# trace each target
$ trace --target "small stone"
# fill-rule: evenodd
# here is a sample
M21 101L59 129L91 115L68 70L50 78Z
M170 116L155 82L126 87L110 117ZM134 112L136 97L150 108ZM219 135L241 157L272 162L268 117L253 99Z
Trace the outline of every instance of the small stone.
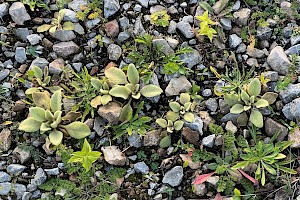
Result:
M16 158L17 157L21 164L22 164L29 160L31 156L30 153L30 151L25 149L19 148L21 147L16 147L13 152L13 154Z
M168 55L174 53L174 50L173 50L165 39L153 39L153 41L152 42L154 47L156 48L160 48L160 51L166 55Z
M24 41L27 41L27 36L30 34L28 28L16 28L15 35L19 38Z
M104 17L107 18L108 18L116 13L120 9L120 5L119 0L104 0Z
M17 199L21 199L24 194L26 191L26 187L25 185L16 183L16 184L13 185L14 191L17 197Z
M9 9L9 13L13 21L18 25L24 25L24 22L30 20L31 18L29 14L28 14L26 9L23 3L19 2L14 2L10 7Z
M282 110L282 111L284 115L287 119L292 120L296 119L298 121L300 118L300 98L297 98L295 99L291 102L285 105L284 106Z
M10 182L11 180L11 176L5 172L2 172L1 170L0 175L0 183L6 182Z
M114 124L118 123L120 114L121 114L122 107L118 103L114 102L111 102L104 106L101 106L98 110L98 114L112 124Z
M148 132L144 135L143 146L158 146L160 142L161 138L161 131L157 130L153 130L149 132Z
M176 32L177 24L175 21L171 20L169 24L168 31L167 29L168 34L174 34Z
M230 121L229 120L226 124L225 128L227 131L231 131L233 134L237 132L237 127Z
M298 45L295 45L291 47L287 50L284 52L288 55L292 55L295 54L300 55L300 44L296 44Z
M212 93L211 89L204 89L202 92L202 96L207 97L211 96L212 94Z
M140 13L142 10L142 6L138 4L137 3L134 7L134 11L138 13Z
M130 34L127 32L120 32L118 36L118 41L122 43L123 42L130 38Z
M63 59L59 58L57 59L56 59L49 64L49 73L52 74L58 74L56 75L60 74L63 70L65 63Z
M76 100L71 98L65 98L67 97L63 98L63 107L66 113L70 112L72 109L76 104Z
M185 126L191 129L192 130L197 131L201 136L203 133L203 122L201 118L197 116L196 116L192 123L186 122L185 121Z
M27 61L26 51L24 47L17 47L15 51L15 59L17 62L23 64L21 63L25 63L26 59Z
M31 179L31 184L38 186L44 183L47 179L46 173L45 172L42 168L38 168L35 175L33 179Z
M181 132L184 138L189 142L193 144L197 145L199 140L199 133L196 131L194 131L187 127L183 127L182 132Z
M258 26L256 35L259 40L269 40L272 34L272 29L270 27L266 26L267 27L259 27Z
M231 30L232 28L231 20L228 18L221 18L220 20L220 24L221 24L224 30Z
M103 152L105 161L112 165L122 166L124 165L126 161L126 157L125 156L120 150L117 146L106 146L101 148L102 152Z
M53 45L53 43L49 40L47 38L43 38L42 43L43 46L47 49L52 49Z
M75 33L71 30L65 30L61 29L63 30L57 30L53 33L50 33L51 36L56 39L62 42L67 42L75 39L76 37Z
M28 192L24 192L23 197L22 195L22 200L30 200L30 199L32 195L32 193Z
M41 40L42 42L42 38L37 34L31 34L26 37L29 42L31 45L35 45L39 43Z
M110 60L117 61L120 57L122 54L122 48L119 46L115 44L110 44L107 49L108 55Z
M16 175L22 173L26 168L25 166L18 164L10 164L7 168L7 172L12 175Z
M99 136L101 137L102 136L104 132L104 128L106 124L105 124L104 120L100 117L96 117L94 123L93 130L95 130L95 131L98 135Z
M141 4L143 7L148 8L149 0L137 0L137 2Z
M75 11L76 12L81 11L81 6L86 6L88 4L88 0L75 0L71 1L68 5L68 7Z
M130 27L130 23L128 18L124 17L123 17L119 19L119 22L121 30L125 31Z
M48 176L55 176L59 175L59 168L54 168L52 169L46 169L44 170Z
M1 3L0 6L0 18L1 18L6 15L8 14L9 7L9 3L5 2L7 3Z
M59 55L64 58L67 58L68 56L79 52L79 48L77 44L76 44L72 41L70 42L61 42L54 45L53 46L53 51L57 53Z
M179 42L178 40L170 37L167 37L166 39L171 48L174 49L178 46Z
M267 59L268 64L270 65L272 69L276 71L281 75L285 75L287 74L289 70L290 62L282 47L280 46L276 46L276 47L272 49Z
M139 134L138 135L135 131L131 134L133 135L128 136L129 145L133 147L137 148L141 147L142 143L141 145L141 138Z
M149 167L144 163L146 162L139 162L134 164L134 169L136 172L137 173L148 174L149 172Z
M85 23L86 28L88 29L92 29L101 22L101 19L100 18L96 18L91 20L86 20Z
M82 35L86 32L85 31L83 27L78 23L75 23L74 26L74 31L79 34Z
M168 184L173 187L179 186L182 180L184 173L183 175L183 170L182 166L175 166L175 167L168 171L164 176L162 182Z
M75 23L79 21L79 20L76 15L76 14L77 13L72 10L68 9L64 9L65 13L64 11L64 15L63 20L66 21L70 21Z
M10 73L9 69L2 69L0 72L0 81L4 80L7 76L8 78L8 76Z
M44 69L44 67L49 65L49 63L45 58L41 58L39 57L35 59L34 59L31 64L30 67L32 66L36 66L42 69Z
M209 99L205 101L205 104L208 109L213 112L217 112L216 111L218 107L218 103L216 99L217 98L209 98Z
M233 34L229 36L229 47L231 48L235 48L242 43L242 39L238 36L235 34Z
M188 90L192 87L191 83L187 80L185 76L182 76L178 78L172 78L169 83L165 90L166 96L176 96L183 92L189 91Z
M247 46L243 43L241 43L238 47L236 51L236 53L242 53L246 52Z
M291 46L295 46L294 45L299 43L300 41L300 35L295 35L297 36L291 36L290 40L291 44Z
M263 72L263 74L265 78L270 80L270 81L274 82L278 81L279 76L278 73L279 72L273 71L266 71L268 72Z
M0 183L0 195L3 195L4 196L8 195L11 190L11 183L7 182L2 182L4 183Z
M144 35L146 32L143 26L143 24L141 18L142 17L137 17L134 25L134 29L133 32L135 36L142 35Z
M200 184L194 184L193 187L194 190L192 191L198 196L204 196L207 192L206 187L204 183Z
M207 181L209 183L215 186L216 186L218 182L220 177L218 176L212 176L208 178Z
M247 53L250 57L257 58L261 58L265 57L265 52L262 50L255 48L252 49L248 47L247 49Z
M193 67L201 62L203 57L202 57L198 51L193 49L192 52L187 53L183 54L180 54L179 57L181 61L185 63L187 67L191 69Z
M294 131L289 133L288 136L288 141L293 141L294 143L290 146L293 148L300 148L300 132L299 128L296 128Z
M279 131L280 132L277 138L275 139L278 141L283 141L284 139L288 134L288 129L286 127L270 118L267 118L265 121L265 131L267 135L271 137Z
M279 90L279 96L281 100L285 103L289 103L290 102L299 96L300 90L300 83L296 83L298 84L289 84L286 88L285 90Z
M182 21L184 20L180 21L181 22L177 23L177 29L179 29L179 31L183 34L185 38L189 39L195 37L195 33L194 33L190 24L186 21Z
M106 23L105 25L105 29L108 37L112 37L113 38L117 36L118 36L119 32L119 25L117 21L118 20L113 20L111 21Z
M11 143L11 131L8 129L3 129L0 133L0 149L3 151L8 151L10 149Z
M208 147L212 148L214 144L215 138L216 138L215 134L211 134L213 135L210 135L206 137L205 136L202 140L202 145Z
M248 19L250 16L251 10L247 8L242 8L244 9L240 9L240 10L233 13L233 16L236 24L241 27L244 26L248 25L247 24Z
M229 1L230 0L220 0L216 2L212 8L213 8L215 14L217 14L221 12L227 5Z

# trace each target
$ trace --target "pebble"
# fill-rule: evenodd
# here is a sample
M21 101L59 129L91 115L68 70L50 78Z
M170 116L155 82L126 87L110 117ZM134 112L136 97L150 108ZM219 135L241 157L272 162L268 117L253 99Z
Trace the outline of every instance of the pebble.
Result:
M30 44L32 45L36 45L37 44L41 41L42 41L41 35L40 37L38 34L31 34L26 37Z
M118 41L122 43L128 39L130 38L130 34L127 32L120 32L118 36Z
M88 4L88 0L75 0L71 1L69 4L68 2L68 7L76 12L80 11L81 10L80 7L82 6L86 6Z
M209 98L209 99L205 101L205 104L208 109L213 112L217 112L216 111L218 108L218 104L216 98Z
M233 34L229 36L229 47L231 48L235 48L239 46L242 42L242 39L238 36L235 34Z
M266 26L267 27L258 27L257 30L256 37L260 40L269 40L272 34L272 29L270 27Z
M158 146L161 139L161 131L157 130L153 130L149 132L148 132L144 135L143 144L143 146Z
M300 44L296 44L298 45L295 45L286 50L285 52L287 55L291 55L295 54L300 55Z
M49 64L49 73L52 74L58 74L56 75L60 74L63 70L65 63L63 59L59 58L57 59L56 59Z
M194 37L195 37L195 33L194 33L190 24L186 21L182 21L184 20L180 21L181 22L177 23L177 29L183 34L185 38L190 39Z
M30 156L30 151L23 148L23 149L19 147L16 147L13 152L13 155L19 160L21 164L23 164L30 159L31 155Z
M11 183L7 182L2 182L4 183L0 183L0 195L3 195L4 196L8 195L11 190Z
M65 30L61 29L63 30L57 30L52 34L51 32L50 34L52 37L62 42L67 42L75 39L76 37L75 33L71 30Z
M76 15L76 14L77 13L72 10L68 9L64 9L65 13L64 14L63 20L66 21L70 21L75 23L79 21L79 20Z
M201 144L204 146L212 148L214 144L215 138L216 138L215 134L214 134L207 136L203 138Z
M194 188L193 192L198 196L204 196L207 192L205 184L203 183L204 184L199 184L193 185L193 190Z
M175 167L168 171L164 176L162 180L162 182L168 184L173 187L179 186L182 180L184 173L183 175L183 170L182 166L175 166Z
M192 130L197 131L201 136L203 133L203 121L200 117L196 116L195 117L195 118L193 122L192 123L186 122L185 121L185 126L191 129Z
M26 187L25 185L16 183L16 184L13 185L15 194L16 194L17 198L17 199L21 199L24 194L26 191Z
M234 20L237 25L241 27L244 26L248 25L247 24L248 19L250 16L251 10L247 8L244 8L240 9L240 10L233 13Z
M122 54L122 48L119 46L115 44L110 44L107 49L108 55L110 60L117 61L120 57Z
M59 168L54 168L52 169L46 169L44 170L48 176L55 176L59 175Z
M134 131L131 136L130 134L128 137L129 145L133 147L138 148L142 146L142 143L140 135L138 134Z
M211 89L204 89L202 92L202 96L206 97L210 97L212 94L212 93Z
M53 51L55 52L59 55L64 58L67 58L68 56L79 52L79 46L72 41L68 42L61 42L54 45L53 46Z
M118 20L113 20L111 21L110 21L105 24L105 28L107 35L108 36L113 38L117 36L118 36L119 32L119 25L117 21Z
M285 105L284 106L282 110L283 113L286 118L290 120L299 119L300 119L300 98L297 98L295 99L289 103Z
M10 6L9 11L9 13L13 21L18 25L24 25L24 22L30 20L31 20L31 18L29 14L28 14L26 9L23 3L19 2L15 2Z
M0 72L0 81L4 80L7 76L8 78L8 76L10 73L9 69L2 69Z
M6 3L1 3L0 6L0 18L1 18L6 15L8 14L9 7L9 3L5 2Z
M35 59L34 59L31 64L30 67L32 66L36 66L42 69L44 69L44 67L49 65L49 63L45 58L41 58L39 57Z
M10 149L11 143L11 139L12 139L11 135L11 131L8 129L3 129L0 133L0 139L1 143L0 144L0 150L4 151L8 151Z
M23 172L26 168L25 166L18 164L10 164L9 166L8 164L7 171L8 173L12 175L17 175Z
M122 166L125 165L126 159L125 155L123 154L117 146L105 146L107 147L102 147L101 150L103 152L105 161L112 165Z
M47 180L47 176L45 172L42 168L38 168L35 175L33 179L31 179L31 184L34 185L38 186L42 184Z
M165 90L166 96L176 96L183 92L185 92L189 90L192 86L190 82L189 82L185 76L182 76L178 78L172 78L169 83Z
M0 183L6 182L10 182L11 180L11 176L5 172L2 172L1 170L0 175Z
M296 83L298 84L289 84L286 88L285 90L279 90L279 96L281 100L285 103L289 103L290 102L299 96L300 90L300 83Z
M107 18L108 18L116 13L120 9L120 5L119 0L104 0L104 17Z
M289 132L287 128L281 124L270 118L267 118L265 121L265 131L267 135L271 137L279 131L281 131L276 139L278 141L283 141L286 136L287 136Z
M231 20L227 18L221 18L220 20L220 24L221 24L224 30L231 30L232 28Z
M162 39L153 39L152 43L154 44L152 45L156 47L154 48L160 48L160 51L166 55L168 55L174 53L174 51L166 40L161 38Z
M136 172L137 173L148 174L149 172L149 167L144 163L146 162L139 162L134 164L134 169Z
M268 64L270 65L272 69L276 71L281 75L285 75L287 74L289 70L290 62L286 54L281 46L276 46L276 47L272 49L267 59Z
M288 141L293 141L293 144L290 146L293 148L300 148L300 132L299 128L296 128L294 131L289 133L288 136Z
M181 61L185 63L187 67L191 69L193 67L201 62L203 58L197 50L192 49L192 52L187 53L183 54L180 54L179 57Z
M194 131L187 127L183 127L181 133L184 138L189 142L193 144L197 145L199 140L199 133L196 131Z

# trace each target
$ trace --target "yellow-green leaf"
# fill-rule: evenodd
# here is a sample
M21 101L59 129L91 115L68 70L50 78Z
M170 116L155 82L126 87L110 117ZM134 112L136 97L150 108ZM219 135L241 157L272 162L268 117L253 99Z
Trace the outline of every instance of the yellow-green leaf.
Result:
M143 87L140 91L140 92L143 96L148 98L151 97L157 96L161 94L164 91L159 87L155 85L151 84L149 85L147 85Z
M36 92L32 93L32 96L34 104L38 107L42 108L46 110L50 110L50 96L48 92L44 91L45 92Z
M45 110L43 108L37 107L31 107L33 108L29 108L29 112L31 116L32 117L36 120L40 122L42 122L46 121L45 114Z
M108 81L114 84L126 84L128 83L127 80L125 73L120 69L115 67L112 67L106 70L105 71L105 75L108 79Z
M52 96L50 102L51 110L54 114L56 111L60 111L62 107L62 102L61 104L62 98L62 94L61 90L59 90L55 92L54 93Z
M85 137L90 135L90 131L89 127L85 124L81 122L74 122L72 123L67 125L63 127L71 137L78 139L81 139Z
M237 114L239 114L243 112L244 110L244 106L241 104L236 104L230 109L230 113Z
M51 27L51 25L45 24L43 25L42 25L37 28L37 32L43 32L48 31Z
M19 130L21 130L27 132L35 132L39 130L42 123L43 122L40 122L36 120L32 117L30 117L21 122L19 126Z
M256 127L261 128L263 127L263 117L261 113L259 111L252 109L250 116L250 120L252 124L253 123Z
M255 79L252 79L248 86L248 94L251 96L258 96L261 92L261 84L258 78L253 78Z
M131 92L126 86L118 86L120 85L113 87L109 92L109 94L115 97L119 97L125 99L127 99L129 96Z
M138 71L135 66L134 64L129 64L128 67L127 73L128 79L130 83L134 84L134 85L139 83L139 75Z
M72 30L70 31L74 30L75 27L73 23L69 21L67 23L66 21L63 25L63 29L66 30Z
M49 139L52 144L56 146L60 144L61 144L63 138L63 134L62 132L57 130L52 130L54 131L51 131L49 135Z

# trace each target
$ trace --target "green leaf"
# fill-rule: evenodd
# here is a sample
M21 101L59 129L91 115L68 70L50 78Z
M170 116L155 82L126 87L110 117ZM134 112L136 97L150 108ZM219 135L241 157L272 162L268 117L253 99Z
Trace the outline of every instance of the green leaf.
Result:
M233 169L241 169L249 165L250 163L247 161L242 161L238 163L231 168Z
M180 96L180 103L183 105L191 101L189 100L191 99L189 94L187 93L181 93Z
M163 128L166 128L167 126L167 121L165 119L159 118L160 119L156 119L156 123Z
M176 113L172 111L168 111L166 115L166 119L172 121L173 122L177 120L178 118L179 120L180 115L179 117L179 113Z
M252 109L250 116L250 120L252 124L253 123L256 127L261 128L263 127L263 117L261 113L259 111Z
M213 8L206 2L205 1L201 1L200 3L199 1L199 5L205 10L212 14L214 13Z
M91 100L91 105L93 108L97 108L98 106L102 104L102 98L99 94L99 96L97 96Z
M38 107L42 108L46 110L50 110L50 96L48 92L44 91L45 92L36 92L32 93L32 96L34 104Z
M127 76L130 83L134 84L134 85L139 83L139 75L138 71L135 66L134 64L130 64L128 65Z
M151 84L149 85L147 85L143 87L140 91L140 92L143 96L148 98L151 97L157 96L161 94L164 91L159 87L155 85Z
M109 94L115 97L119 97L124 99L128 99L129 96L131 92L126 86L121 86L117 85L113 87L109 92Z
M263 99L259 99L254 105L258 108L267 107L269 104L267 100Z
M184 122L180 120L179 120L175 122L174 123L174 129L178 131L181 130L184 124Z
M238 103L239 99L239 96L236 94L233 93L229 94L225 94L224 96L224 100L227 105L232 106Z
M164 137L160 142L159 146L162 148L166 148L170 146L171 144L171 137L172 136L168 135Z
M261 179L261 183L263 187L265 184L265 172L263 168L262 170Z
M120 69L115 67L112 67L106 70L105 71L105 76L108 78L109 82L113 83L114 84L126 84L128 83L127 80L125 73Z
M54 119L54 115L50 112L52 111L46 110L45 113L45 118L49 121L53 121Z
M98 91L102 88L102 84L100 80L97 78L91 78L91 82L92 86L96 88L97 92Z
M230 109L230 113L237 114L239 114L243 112L244 110L244 106L241 104L236 104Z
M127 122L131 119L133 114L133 110L130 104L130 100L122 109L119 119L122 122Z
M54 131L51 131L49 135L49 139L52 144L56 146L60 144L61 144L63 138L63 134L62 132L57 130L52 130Z
M49 29L49 33L54 34L56 32L57 26L53 26Z
M37 28L37 31L38 33L48 31L51 27L51 25L45 24L40 26Z
M185 113L183 117L185 121L186 120L188 122L192 123L194 119L194 114L190 112L186 112L188 113Z
M59 90L55 92L54 93L51 98L50 104L51 108L51 110L54 114L57 111L61 111L62 105L61 100L62 102L62 94L61 90Z
M36 120L40 122L42 122L46 121L45 114L45 110L43 108L37 107L31 107L33 108L29 108L29 112L31 116L32 117Z
M42 123L40 127L40 134L42 134L48 131L52 130L52 128L47 124L49 123Z
M90 135L90 131L89 127L85 124L81 122L74 122L65 126L63 126L63 127L71 137L78 139L81 139L85 137Z
M32 117L28 117L28 118L21 122L18 129L26 132L35 132L39 130L42 123L43 122L40 122L36 120Z
M290 168L282 166L278 166L278 169L284 172L292 174L297 174L297 171L294 170Z
M73 23L69 21L65 22L63 25L63 29L66 30L71 30L71 31L75 29L75 27Z
M263 162L261 162L263 167L271 174L274 175L276 175L276 170L274 168L267 164Z
M258 78L253 78L255 79L252 79L248 86L248 94L251 96L255 96L255 97L259 95L261 92L261 84Z
M112 99L111 95L106 94L108 95L103 95L101 99L102 105L106 105L107 104L111 101L112 101Z
M278 96L278 94L273 92L269 92L265 93L262 97L262 99L264 99L268 101L269 105L273 104L276 100Z
M173 112L177 112L176 113L180 111L180 104L178 102L172 101L173 102L169 102L169 106Z
M42 79L43 75L43 71L37 66L31 66L31 70L33 70L34 74L35 77L39 79Z
M245 102L249 102L250 101L250 97L243 89L241 92L241 99Z

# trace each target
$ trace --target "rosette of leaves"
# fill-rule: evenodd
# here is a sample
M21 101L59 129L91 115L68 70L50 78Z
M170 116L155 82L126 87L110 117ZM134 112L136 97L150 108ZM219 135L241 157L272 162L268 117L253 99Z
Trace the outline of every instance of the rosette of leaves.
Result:
M138 71L133 63L128 65L127 76L121 69L114 67L112 67L106 70L105 71L105 76L109 79L107 80L109 84L113 85L113 86L109 92L110 95L115 97L119 97L125 99L129 99L127 98L131 97L135 99L140 99L141 95L148 98L160 95L163 91L161 88L155 85L151 84L146 85L140 89L140 85L139 83L140 79Z
M91 82L92 86L97 90L95 91L99 93L99 95L92 99L91 102L91 106L95 108L100 105L105 105L112 101L112 97L109 93L110 88L109 87L108 83L106 81L100 80L96 78L91 78Z
M169 25L170 15L168 15L166 10L161 10L163 11L158 11L151 14L150 19L151 19L150 23L155 25L158 26L167 27Z
M256 164L257 166L255 173L255 179L260 180L262 185L265 186L266 174L267 172L273 175L277 175L277 172L280 171L292 174L297 174L297 172L290 168L284 166L294 161L290 159L286 159L286 155L281 152L290 146L294 142L292 141L277 142L275 145L272 143L264 144L261 140L253 147L248 147L244 149L245 154L241 154L240 157L244 160L238 163L231 168L238 169L246 167L252 164Z
M81 117L81 114L76 112L70 112L62 117L62 102L61 104L62 97L62 93L59 89L50 98L50 94L46 91L42 92L34 92L32 95L33 101L36 106L29 109L30 116L19 124L19 130L27 132L35 132L40 131L40 134L49 133L48 138L51 143L56 146L62 142L63 136L65 134L77 139L81 139L91 134L89 127L85 124L81 122L77 122L76 120Z
M61 24L65 14L66 10L64 9L63 9L56 13L54 18L52 18L51 24L46 24L42 25L37 28L37 32L41 32L50 31L48 32L54 34L56 30L74 30L74 24L72 22L68 21Z
M259 110L260 109L268 106L276 101L278 94L272 92L268 92L264 94L260 99L259 97L261 90L261 84L258 78L255 78L247 85L241 90L241 94L239 95L235 93L225 94L224 97L225 102L231 107L230 112L234 114L240 114L237 120L239 124L243 126L247 125L248 117L247 113L250 112L250 116L249 119L252 124L259 128L263 127L263 116Z
M210 40L211 43L213 38L214 37L216 33L217 34L216 30L212 28L211 29L211 25L215 25L216 23L210 19L209 19L208 15L208 11L205 11L203 15L199 16L196 16L197 19L201 21L200 24L199 35L203 35L208 37Z

